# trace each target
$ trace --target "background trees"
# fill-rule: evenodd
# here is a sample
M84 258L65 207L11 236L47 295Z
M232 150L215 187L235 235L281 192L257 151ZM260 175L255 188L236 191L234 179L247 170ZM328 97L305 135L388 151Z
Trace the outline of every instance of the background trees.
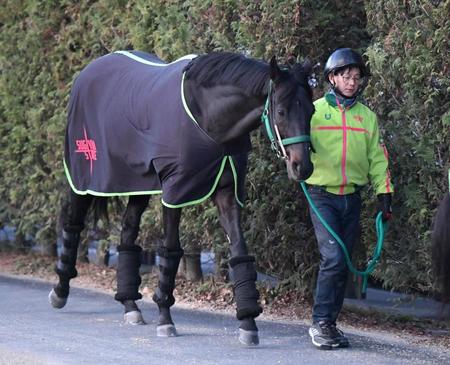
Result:
M436 205L447 188L446 173L449 164L450 119L449 112L449 59L448 45L450 1L409 1L387 0L370 1L280 0L239 1L231 0L129 0L95 0L80 2L65 0L5 0L0 17L0 132L0 222L15 224L23 234L31 234L51 249L55 241L55 229L61 200L66 188L62 165L66 106L72 81L83 66L96 57L118 49L136 49L153 52L168 62L184 54L226 50L242 52L256 58L267 59L275 53L281 61L307 56L322 65L331 51L338 47L350 46L365 53L373 75L365 94L367 101L378 113L391 160L391 169L397 191L394 202L394 220L390 226L382 262L375 274L379 282L390 288L408 291L432 292L433 286L430 264L430 227ZM256 254L261 269L300 289L309 290L315 274L318 257L304 199L297 185L287 180L283 164L272 155L262 129L252 133L254 150L251 155L247 185L248 198L244 215L244 230L251 251ZM206 203L199 207L188 208L182 223L183 243L187 251L210 246L225 257L227 246L212 205ZM144 218L140 244L148 247L161 238L161 231L150 228L160 221L159 200L155 198ZM370 255L374 241L373 217L376 208L374 195L369 189L366 194L363 223L365 251Z

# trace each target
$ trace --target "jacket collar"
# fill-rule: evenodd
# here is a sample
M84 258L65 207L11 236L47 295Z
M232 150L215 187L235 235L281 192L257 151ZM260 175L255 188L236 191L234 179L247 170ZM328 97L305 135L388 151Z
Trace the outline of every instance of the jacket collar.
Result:
M343 106L345 109L349 109L357 102L357 98L356 97L350 98L346 98L338 94L332 89L331 89L325 94L325 98L328 103L329 104L334 107L336 107L339 105Z

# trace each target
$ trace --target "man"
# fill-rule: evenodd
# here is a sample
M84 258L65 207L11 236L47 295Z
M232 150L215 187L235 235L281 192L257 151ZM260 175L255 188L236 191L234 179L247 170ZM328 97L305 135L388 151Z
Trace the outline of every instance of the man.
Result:
M372 184L378 197L384 221L391 218L391 197L393 189L388 168L388 157L386 149L380 142L377 117L369 108L357 100L367 83L368 72L361 56L350 48L341 48L332 53L325 65L324 75L331 88L323 97L314 103L316 111L311 121L311 141L315 151L312 155L314 171L311 177L306 181L310 195L318 210L325 220L343 241L350 255L359 235L361 206L360 189L368 183ZM336 321L343 305L348 270L342 248L320 222L314 211L310 207L310 213L321 257L314 301L312 319L313 323L309 330L313 345L321 349L347 347L349 343L343 332L336 327Z

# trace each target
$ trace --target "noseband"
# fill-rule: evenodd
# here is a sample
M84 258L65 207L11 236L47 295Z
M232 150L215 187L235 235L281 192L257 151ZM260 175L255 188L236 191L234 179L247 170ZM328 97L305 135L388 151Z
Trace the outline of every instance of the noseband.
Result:
M286 152L285 147L286 146L293 144L309 142L311 141L310 135L300 135L292 137L282 139L279 132L278 128L276 124L274 124L274 128L276 136L275 139L270 120L270 110L272 91L272 80L270 80L269 85L269 92L261 119L265 126L267 134L270 140L271 144L271 148L276 152L277 156L286 160L289 159Z

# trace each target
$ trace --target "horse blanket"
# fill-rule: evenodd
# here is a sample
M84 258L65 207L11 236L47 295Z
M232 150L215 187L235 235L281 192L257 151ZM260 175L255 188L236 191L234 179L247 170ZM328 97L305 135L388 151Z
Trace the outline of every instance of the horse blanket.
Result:
M189 55L167 64L155 56L142 52L119 51L96 59L81 72L75 81L70 95L65 142L64 164L66 175L73 191L78 194L88 194L103 196L162 194L162 203L169 207L176 208L201 202L213 193L227 163L231 165L234 177L236 199L242 206L244 181L248 153L251 147L248 134L228 145L218 144L197 123L188 108L183 94L184 69L196 56Z

